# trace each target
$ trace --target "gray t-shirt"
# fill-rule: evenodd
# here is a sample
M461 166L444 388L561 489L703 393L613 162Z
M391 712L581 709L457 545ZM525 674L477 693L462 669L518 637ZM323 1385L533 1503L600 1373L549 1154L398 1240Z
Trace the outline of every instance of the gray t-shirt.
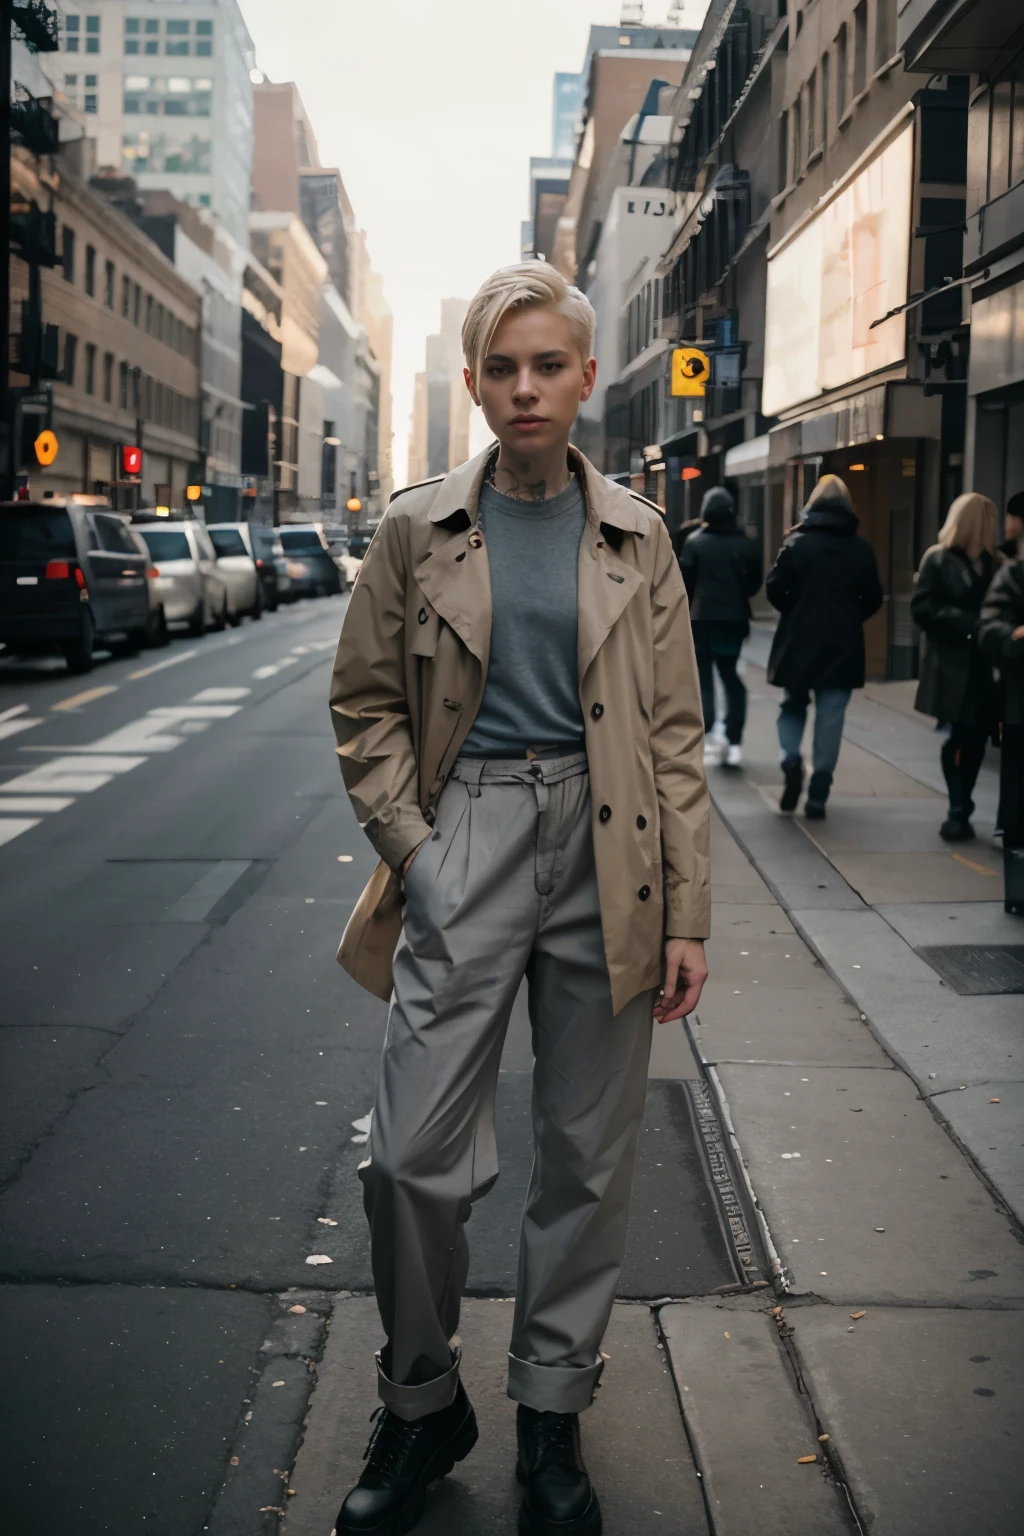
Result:
M528 749L583 746L584 724L578 689L577 636L577 581L579 549L586 522L585 502L578 480L574 477L564 491L545 501L524 501L504 496L487 483L481 490L479 517L489 561L493 611L487 679L482 704L462 750L467 756L524 758Z

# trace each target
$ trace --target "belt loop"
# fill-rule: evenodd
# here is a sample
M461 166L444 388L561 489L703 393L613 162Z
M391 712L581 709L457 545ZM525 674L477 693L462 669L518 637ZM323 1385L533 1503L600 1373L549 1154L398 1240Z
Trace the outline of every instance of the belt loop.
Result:
M468 759L459 763L459 777L467 786L468 792L471 798L479 798L481 793L481 778L485 763L485 759Z

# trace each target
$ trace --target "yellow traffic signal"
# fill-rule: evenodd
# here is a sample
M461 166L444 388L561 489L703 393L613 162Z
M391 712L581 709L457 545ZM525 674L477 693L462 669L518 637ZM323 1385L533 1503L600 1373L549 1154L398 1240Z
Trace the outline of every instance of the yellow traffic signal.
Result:
M353 496L348 499L346 506L347 510L351 513L360 512L362 505L360 498Z
M707 354L695 347L680 347L673 350L671 365L671 393L672 397L691 396L704 396L709 372L709 360Z
M59 445L56 435L52 430L45 429L35 438L33 446L37 462L44 467L52 464L58 455Z
M202 495L202 489L201 485L195 484L191 484L186 487L186 498L191 502L198 501Z

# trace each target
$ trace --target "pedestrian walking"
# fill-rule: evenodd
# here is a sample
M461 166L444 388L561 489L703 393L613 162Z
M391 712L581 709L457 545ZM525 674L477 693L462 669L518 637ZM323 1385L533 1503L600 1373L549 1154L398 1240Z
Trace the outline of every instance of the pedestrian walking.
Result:
M841 744L846 709L853 690L865 686L864 622L881 607L883 596L873 549L857 532L858 523L846 485L838 476L829 473L816 482L801 520L786 537L765 583L766 595L781 616L770 651L767 681L784 689L777 725L784 785L779 807L788 813L796 809L803 788L804 772L801 747L812 692L815 704L811 773L804 812L811 821L823 819Z
M534 1164L523 1219L507 1388L517 1407L520 1532L589 1536L602 1528L598 1502L581 1453L578 1414L591 1404L603 1367L600 1349L621 1266L653 1024L692 1012L706 975L702 943L709 930L709 803L702 762L702 716L684 585L659 509L603 476L567 442L579 406L594 388L593 309L550 265L532 262L495 273L470 304L463 331L467 384L498 444L445 476L396 495L369 547L343 625L330 696L341 769L357 817L381 859L345 930L338 959L363 986L391 1002L363 1181L376 1295L387 1342L377 1356L380 1410L363 1474L338 1513L337 1536L408 1531L423 1512L425 1488L467 1454L478 1436L454 1341L468 1265L465 1220L497 1176L493 1105L503 1041L514 999L525 977L534 1042Z
M954 499L935 545L926 550L917 573L910 611L922 634L920 675L914 708L950 726L939 753L949 799L948 815L938 830L948 843L973 839L973 792L989 740L995 730L998 712L992 668L978 645L980 610L997 565L997 508L991 500L973 491Z
M1016 555L998 570L981 607L979 638L983 652L1000 673L1001 710L1000 818L1003 832L1004 886L1005 912L1024 917L1024 525L1015 543ZM1007 516L1007 534L1013 532Z
M715 727L716 713L714 673L717 669L727 700L724 765L739 768L742 761L742 740L747 708L747 690L736 670L743 644L749 633L750 600L762 583L760 551L738 527L734 499L725 487L714 487L705 493L701 506L702 526L684 544L679 562L689 598L706 736L710 738Z
M1019 491L1008 498L1005 511L1003 538L998 547L999 552L1005 559L1012 561L1018 558L1021 542L1024 537L1024 491Z

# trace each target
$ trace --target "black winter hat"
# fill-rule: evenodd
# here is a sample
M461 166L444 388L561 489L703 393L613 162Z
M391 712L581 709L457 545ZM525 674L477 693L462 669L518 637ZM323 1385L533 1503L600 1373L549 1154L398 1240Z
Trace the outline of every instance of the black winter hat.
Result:
M702 519L732 517L735 513L735 503L732 494L724 487L714 487L706 491L702 499L700 511Z

